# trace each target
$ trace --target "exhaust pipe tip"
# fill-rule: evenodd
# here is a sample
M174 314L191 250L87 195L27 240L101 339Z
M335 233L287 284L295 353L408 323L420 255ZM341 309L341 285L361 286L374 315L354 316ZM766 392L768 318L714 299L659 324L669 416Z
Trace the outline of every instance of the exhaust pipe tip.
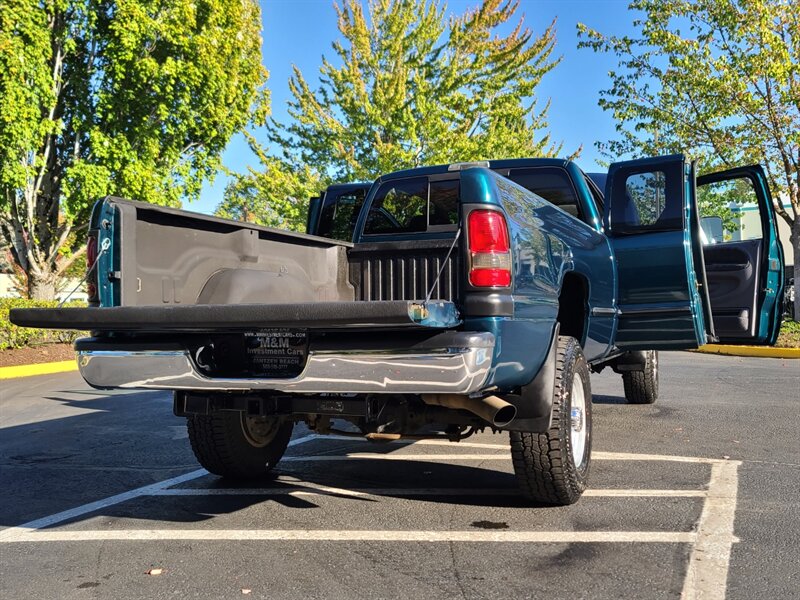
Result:
M446 408L467 410L480 417L494 426L500 428L507 426L515 419L517 412L516 407L496 396L489 396L482 398L473 398L464 395L446 394L426 394L421 397L426 404L446 407Z
M517 411L516 407L510 404L499 409L494 415L492 422L496 427L504 427L510 424L515 419Z

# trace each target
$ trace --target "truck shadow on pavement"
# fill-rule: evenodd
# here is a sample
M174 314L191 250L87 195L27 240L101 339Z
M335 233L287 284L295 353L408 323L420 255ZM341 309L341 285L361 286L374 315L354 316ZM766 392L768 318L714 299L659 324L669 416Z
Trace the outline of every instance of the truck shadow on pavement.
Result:
M613 396L609 395L593 394L592 397L592 403L595 404L623 405L627 404L627 401L624 396Z
M36 399L54 404L26 415L25 410L5 415L0 442L0 487L5 495L0 507L0 526L14 526L164 480L199 468L191 451L184 420L172 416L170 395L158 392L109 393L95 390L62 390ZM242 511L259 504L298 510L320 509L320 497L346 501L350 509L395 498L452 505L532 508L531 504L517 495L510 459L468 466L447 461L395 461L388 470L384 461L348 460L332 464L280 463L272 477L258 482L240 483L208 475L189 481L192 496L146 495L60 523L78 522L98 516L181 523L199 522ZM409 446L369 446L369 451L392 453ZM380 494L353 494L350 489L381 488ZM367 449L364 444L351 445L345 442L342 449L358 451ZM309 451L304 445L288 451L295 454ZM319 491L319 487L342 488L341 494L334 489ZM441 496L436 490L442 488L451 492ZM266 490L265 494L253 493L258 489Z

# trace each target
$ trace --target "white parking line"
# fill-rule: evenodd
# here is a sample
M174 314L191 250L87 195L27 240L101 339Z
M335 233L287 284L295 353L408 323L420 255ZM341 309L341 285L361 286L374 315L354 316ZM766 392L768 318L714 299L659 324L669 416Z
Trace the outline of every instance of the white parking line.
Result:
M738 471L737 464L713 464L708 488L708 493L701 516L696 527L696 541L692 548L682 595L682 600L701 600L713 598L724 598L733 542L738 540L733 536L738 488Z
M182 475L132 490L61 512L14 527L6 528L0 532L0 543L12 540L21 532L29 532L49 527L68 520L143 496L148 496L160 490L196 479L209 473L204 469L199 469ZM309 442L318 437L311 435L289 441L289 447Z
M6 543L23 542L40 542L77 541L198 540L322 541L343 542L361 541L392 542L477 542L514 543L693 543L697 537L693 532L588 531L422 531L388 530L237 530L202 529L176 530L129 529L125 530L54 531L18 532L2 541Z
M445 454L422 454L400 453L392 454L361 452L336 455L313 455L284 457L281 462L327 462L353 460L368 460L413 461L430 462L464 460L470 461L479 460L508 460L511 453L481 454L455 453ZM730 464L739 466L742 461L735 461L719 459L665 455L633 454L598 452L592 452L592 460L631 461L675 462L715 465L720 464Z
M427 462L433 462L459 460L473 461L478 460L509 460L509 454L496 454L492 455L480 454L409 454L354 453L341 455L316 455L284 457L280 462L328 462L358 460L416 461Z
M284 488L232 489L190 489L173 487L208 474L202 469L0 531L0 543L118 540L233 540L439 542L552 543L686 543L693 545L682 592L682 600L724 599L732 545L737 540L733 534L738 487L738 467L742 462L713 458L608 452L593 452L595 460L699 463L711 465L711 476L706 490L606 489L588 489L584 495L590 497L704 497L702 513L694 532L580 531L519 532L505 531L283 530L162 530L144 529L122 530L50 530L45 528L123 502L145 496L303 495L386 496L450 496L461 495L484 496L517 494L515 489L398 488L346 489L293 480L292 485ZM344 455L285 456L282 462L324 462L350 460L422 461L427 462L468 460L487 461L509 459L508 445L459 442L460 447L504 451L492 454L411 454L351 453ZM290 441L293 446L319 439L343 439L349 441L363 441L356 438L310 435ZM451 444L442 440L422 440L414 443L424 446Z
M149 494L153 496L297 496L336 495L359 497L370 496L490 496L519 496L520 492L515 488L384 488L372 488L350 489L316 485L304 482L304 487L269 488L218 488L214 489L182 488L162 489ZM589 489L584 492L583 497L706 497L707 492L702 490L627 489Z
M132 490L61 512L14 527L6 528L0 532L0 542L15 541L20 535L45 528L98 510L143 496L146 496L161 489L195 479L208 473L204 468L186 474Z
M728 459L673 455L663 455L592 451L592 460L641 461L674 462L708 464L732 464L741 465L741 461L735 461ZM509 444L490 444L475 442L455 442L439 439L424 439L412 441L400 440L380 443L391 447L414 446L448 446L452 448L476 448L490 450L499 450L504 451L506 455L510 455ZM336 435L319 435L313 434L316 439L325 440L333 440L368 443L373 445L376 443L361 437L355 437Z

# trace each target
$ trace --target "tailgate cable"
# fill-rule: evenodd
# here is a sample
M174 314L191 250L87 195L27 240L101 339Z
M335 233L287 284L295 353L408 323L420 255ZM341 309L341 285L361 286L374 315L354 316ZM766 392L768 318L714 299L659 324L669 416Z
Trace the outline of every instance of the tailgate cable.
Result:
M57 308L61 308L69 299L86 281L88 277L96 267L100 258L110 247L111 242L110 238L105 238L102 243L100 251L97 255L92 265L88 267L84 276L81 280L71 292L58 304Z
M455 236L436 277L430 287L423 302L423 306L427 304L430 300L434 290L437 286L440 278L447 265L452 252L456 245L460 236L461 228L459 227L456 232Z

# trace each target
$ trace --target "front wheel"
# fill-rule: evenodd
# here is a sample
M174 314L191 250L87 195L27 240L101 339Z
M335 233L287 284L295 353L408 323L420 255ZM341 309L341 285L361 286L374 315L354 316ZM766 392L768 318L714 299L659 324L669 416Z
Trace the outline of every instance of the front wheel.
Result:
M651 350L645 352L645 365L643 370L631 371L623 372L622 376L623 380L625 397L628 403L635 404L653 404L656 400L658 396L658 352Z
M264 477L278 462L285 452L292 433L293 425L292 421L283 421L276 417L254 417L238 411L219 411L206 415L195 415L188 418L187 425L192 449L199 463L211 473L224 477L235 479L253 479Z
M556 374L551 424L550 429L545 433L510 432L510 439L513 464L517 480L524 496L532 501L556 505L568 505L576 502L586 488L590 462L592 422L591 417L591 391L589 370L578 341L571 337L560 336L558 340Z

